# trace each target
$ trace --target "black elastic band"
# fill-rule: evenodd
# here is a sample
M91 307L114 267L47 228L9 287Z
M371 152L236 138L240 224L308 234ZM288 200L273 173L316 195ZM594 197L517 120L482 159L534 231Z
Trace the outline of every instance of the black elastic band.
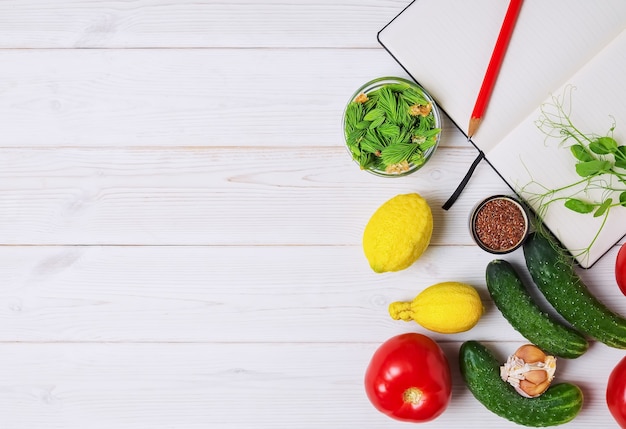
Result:
M447 210L452 207L455 201L456 201L467 184L477 166L485 157L484 153L480 149L477 158L473 162L465 176L449 199L446 201L442 207L442 209Z

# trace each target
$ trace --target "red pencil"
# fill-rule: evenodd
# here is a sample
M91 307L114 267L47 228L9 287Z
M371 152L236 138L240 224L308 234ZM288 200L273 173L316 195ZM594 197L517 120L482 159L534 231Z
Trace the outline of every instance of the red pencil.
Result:
M486 108L493 89L508 45L522 4L522 0L511 0L509 5L497 40L478 95L470 120L468 130L468 139L472 137L477 130L479 126Z

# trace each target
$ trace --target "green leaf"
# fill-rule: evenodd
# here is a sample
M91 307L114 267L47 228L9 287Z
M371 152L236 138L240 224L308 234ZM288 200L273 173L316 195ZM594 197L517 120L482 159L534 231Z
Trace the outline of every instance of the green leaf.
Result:
M369 129L372 130L376 128L382 124L385 120L385 117L383 116L379 116L381 117L378 117L371 122L369 126Z
M569 209L578 213L584 214L589 213L593 211L595 206L591 204L578 199L571 198L566 200L564 205Z
M618 147L617 142L613 138L609 137L601 137L591 143L590 143L589 147L591 151L597 154L604 155L614 153L616 152Z
M626 207L626 191L625 191L621 193L619 197L620 203L621 206Z
M603 215L610 207L612 203L612 198L607 198L600 206L593 215L594 217L598 217Z
M363 151L369 153L375 153L382 150L385 146L379 141L375 139L373 139L368 136L367 136L362 140L361 145L362 152Z
M387 88L396 93L402 93L406 91L409 87L409 84L403 83L391 83L387 85Z
M399 126L412 126L415 120L411 116L409 112L411 107L405 102L401 99L398 98L396 108L396 120L397 120L396 124Z
M384 111L386 117L394 123L398 122L396 106L397 102L396 98L392 90L387 87L382 87L379 91L378 108Z
M607 161L599 160L594 160L590 161L582 162L576 164L575 168L578 175L582 177L586 177L598 174L605 173L610 170L612 166L611 162Z
M365 112L369 111L377 107L378 102L378 98L379 98L377 91L373 91L375 92L368 93L367 96L368 96L368 100L363 104L362 105L364 109L364 113Z
M375 108L370 111L365 115L363 119L367 121L373 121L381 117L384 117L385 113L382 109Z
M418 151L414 153L408 161L416 165L422 165L425 161L425 159L423 153L419 151Z
M422 105L426 105L430 103L423 94L417 90L413 88L407 88L402 94L402 98L406 101L408 105L415 105L413 104Z
M372 154L367 152L362 152L359 158L359 163L362 168L369 168L373 167L376 163L377 158Z
M436 144L436 139L432 138L428 138L425 142L419 144L418 146L421 152L425 152Z
M619 146L614 154L616 159L626 160L626 146L622 145L623 146Z
M400 134L400 129L397 125L386 123L382 123L377 129L378 132L384 137L391 139L398 137Z
M382 150L382 156L383 162L387 165L396 164L409 159L418 148L418 145L407 143L409 144L398 144L392 145L387 147Z
M626 160L620 159L616 159L615 163L615 167L622 168L622 169L626 169Z
M364 112L363 107L360 103L356 103L352 102L348 106L346 110L345 119L345 128L346 132L350 133L356 128L356 124L362 121Z
M580 161L587 162L585 161L590 161L594 160L594 157L590 154L589 154L584 146L580 144L575 144L570 147L570 149L574 157Z
M433 137L440 133L441 129L439 128L431 128L433 129L424 130L422 133L423 136L427 138Z
M394 138L392 143L406 143L410 142L411 134L411 130L407 128L400 127L400 131L397 137Z
M359 121L355 126L356 129L360 130L364 130L369 128L370 124L370 122L368 121Z
M360 141L365 134L365 130L354 130L347 134L346 139L348 145L351 146L357 146Z

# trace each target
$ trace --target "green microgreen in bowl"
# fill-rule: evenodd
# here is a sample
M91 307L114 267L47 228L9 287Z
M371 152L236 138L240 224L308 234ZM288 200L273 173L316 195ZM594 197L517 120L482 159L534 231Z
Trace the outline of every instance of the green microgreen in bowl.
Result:
M418 168L425 163L437 144L440 132L438 119L435 115L433 104L419 87L411 84L407 82L388 83L373 90L359 93L347 106L344 118L345 134L347 146L354 160L358 162L362 169L384 172L388 174L400 174Z

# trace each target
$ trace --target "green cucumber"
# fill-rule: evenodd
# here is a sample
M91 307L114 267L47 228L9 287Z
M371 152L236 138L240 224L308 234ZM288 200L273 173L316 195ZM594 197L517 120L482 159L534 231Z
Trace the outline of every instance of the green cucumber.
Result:
M563 383L552 385L541 395L535 398L526 398L517 393L512 386L500 377L500 364L490 350L482 344L476 341L467 341L462 344L459 354L460 370L467 386L476 399L492 412L501 417L521 425L536 427L554 426L566 423L574 419L581 409L583 404L583 394L578 386L568 383Z
M548 354L566 358L576 358L585 353L589 345L585 337L577 331L559 321L540 309L533 299L513 266L508 261L496 259L487 264L486 275L486 285L495 304L509 323L528 340Z
M535 232L528 237L523 246L526 263L533 280L548 301L560 315L576 329L609 346L621 349L626 349L626 319L610 310L591 293L575 271L572 257L554 240L544 235Z

